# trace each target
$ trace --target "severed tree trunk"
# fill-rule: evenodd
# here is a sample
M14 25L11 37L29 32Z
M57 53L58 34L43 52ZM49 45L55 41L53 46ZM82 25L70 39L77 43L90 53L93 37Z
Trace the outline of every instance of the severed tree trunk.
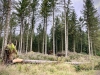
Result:
M10 18L11 14L10 16L11 8L11 0L8 0L8 5L6 18L6 24L4 25L6 25L4 29L5 29L4 32L4 40L3 49L1 54L3 54L0 56L3 56L4 52L4 48L6 47L8 39L9 29Z

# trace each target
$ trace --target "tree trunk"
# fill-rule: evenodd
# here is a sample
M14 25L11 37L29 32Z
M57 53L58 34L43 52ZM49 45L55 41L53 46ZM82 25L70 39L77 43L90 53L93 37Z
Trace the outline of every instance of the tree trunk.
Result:
M10 26L10 30L9 39L11 42L12 38L12 26Z
M20 53L22 52L22 48L23 44L22 46L23 40L23 17L21 17L21 21L20 32Z
M32 45L33 39L34 29L33 27L31 34L31 42L30 47L30 51L32 51Z
M46 19L45 30L45 54L47 54L47 17Z
M89 53L89 57L91 57L91 54L90 51L91 53L90 48L90 38L89 27L88 28L88 45Z
M29 27L28 25L27 33L27 37L26 41L27 39L26 44L26 54L28 51L28 45L29 33Z
M4 52L4 48L6 47L8 38L9 30L10 17L11 7L11 0L8 0L8 5L6 18L6 25L4 29L5 29L4 32L4 42L3 46L2 55L0 56L3 56Z
M67 17L68 13L69 9L68 11L69 4L67 4L67 14L66 11L66 4L65 0L64 1L64 6L65 18L65 55L67 58L68 50L68 20L67 19L68 15Z
M62 34L62 54L64 49L63 48L63 31Z
M74 36L73 45L73 51L75 54L75 38Z
M42 47L42 52L44 55L44 31L43 33L43 40L42 44L43 42Z
M40 40L39 42L40 39L38 34L38 53L40 50Z
M31 52L32 50L32 44L33 40L34 28L34 9L33 11L32 22L32 26L31 37L30 49Z
M81 33L81 54L82 52L82 31Z
M54 19L54 7L53 9L53 55L55 55L55 30Z
M55 50L56 54L58 52L58 48L57 45L58 47L57 41L57 37L56 39L56 52Z
M45 37L45 19L44 17L44 21L43 32L43 39L42 50L43 55L44 53L44 47L45 39L44 41Z
M91 48L91 54L93 57L93 49L92 38L91 40L91 44L90 42Z

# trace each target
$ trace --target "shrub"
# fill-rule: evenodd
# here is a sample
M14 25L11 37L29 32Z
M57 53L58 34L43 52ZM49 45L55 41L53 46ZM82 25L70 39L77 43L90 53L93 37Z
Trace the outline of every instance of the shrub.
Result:
M76 71L87 70L91 70L92 69L92 65L90 64L81 64L79 65L75 65L75 67Z
M94 69L96 70L100 70L100 63L99 61L97 65L96 65Z

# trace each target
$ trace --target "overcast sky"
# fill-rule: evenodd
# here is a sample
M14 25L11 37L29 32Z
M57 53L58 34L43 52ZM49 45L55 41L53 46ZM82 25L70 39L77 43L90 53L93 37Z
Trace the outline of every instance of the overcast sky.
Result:
M72 1L72 5L74 8L77 15L77 17L83 16L82 15L81 11L83 10L83 3L84 5L83 0L70 0ZM94 5L97 10L97 11L100 16L100 0L92 0L94 1ZM48 25L47 29L47 33L50 34L50 30L52 25ZM62 10L63 10L63 9L62 8Z
M83 16L82 15L81 11L83 10L83 3L84 5L83 0L70 0L72 1L72 5L74 8L77 15L77 17ZM99 15L100 15L100 0L92 0L94 1L94 5L97 10ZM47 30L48 35L50 32L50 28L51 30L52 23L49 22L47 23L51 25L48 25ZM40 22L36 23L35 30L35 32L38 30L36 29L39 23ZM56 12L57 15L57 12L59 12L60 15L61 13L62 12L58 11ZM64 8L60 9L63 10L63 9ZM49 19L51 20L53 19ZM66 0L66 1L67 1L68 0ZM39 19L38 20L39 22ZM52 22L53 21L51 21L51 22Z
M83 3L84 5L83 0L71 0L73 4L71 5L73 5L78 16L82 15L81 14L80 10L81 12L83 8ZM99 14L100 14L100 0L92 0L94 1L94 5L96 9L97 9Z

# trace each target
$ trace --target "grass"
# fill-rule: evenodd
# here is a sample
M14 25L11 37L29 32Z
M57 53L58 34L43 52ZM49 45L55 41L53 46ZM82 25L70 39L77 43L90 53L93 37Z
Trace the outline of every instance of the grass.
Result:
M7 65L9 66L1 65L0 63L0 75L95 75L96 70L95 72L95 70L91 70L91 64L75 65L67 64L63 62L72 61L88 61L88 55L78 54L73 54L73 53L68 56L67 58L63 57L59 57L51 55L44 55L40 53L31 52L27 54L22 54L18 56L21 58L26 59L30 59L35 60L33 59L40 60L46 60L59 61L59 62L55 64L56 63L53 63L49 64L51 63L39 64L19 64ZM94 62L95 66L94 69L95 67L98 71L100 67L100 58L97 56L94 57L92 57L95 62L95 64Z
M1 66L0 64L0 68L4 68L2 69L0 69L0 73L3 71L4 74L0 74L1 75L91 75L95 72L91 70L87 71L83 71L77 72L74 67L75 66L63 63L59 63L57 64L18 64L6 66Z

